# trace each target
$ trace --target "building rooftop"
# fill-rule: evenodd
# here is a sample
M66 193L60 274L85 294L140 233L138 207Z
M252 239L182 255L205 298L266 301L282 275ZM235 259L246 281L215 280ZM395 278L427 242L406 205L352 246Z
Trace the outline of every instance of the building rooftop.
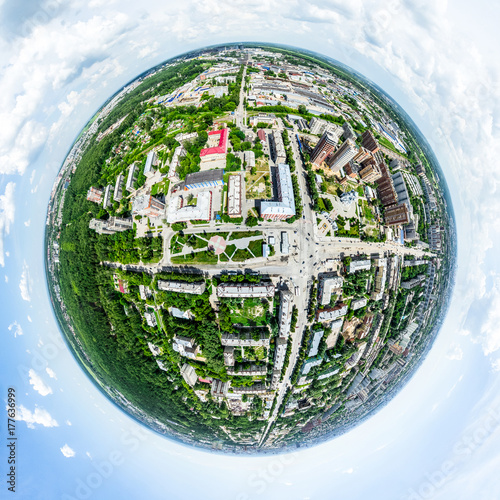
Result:
M182 187L195 184L201 184L205 182L223 181L224 171L223 169L215 169L213 170L203 171L192 173L187 175L183 185L179 186Z
M278 164L278 170L277 175L278 179L278 201L263 201L261 204L261 215L286 215L291 217L295 215L295 203L292 180L289 166L286 164Z
M209 143L213 142L214 138L218 135L218 141L216 146L209 147L201 150L200 153L200 157L202 157L213 154L226 154L227 150L228 128L224 128L217 131L212 131L208 133L209 139Z
M194 220L210 220L211 216L212 195L211 191L202 191L197 194L196 199L196 205L184 205L184 200L182 196L172 196L169 203L168 214L167 219L168 223L182 222Z

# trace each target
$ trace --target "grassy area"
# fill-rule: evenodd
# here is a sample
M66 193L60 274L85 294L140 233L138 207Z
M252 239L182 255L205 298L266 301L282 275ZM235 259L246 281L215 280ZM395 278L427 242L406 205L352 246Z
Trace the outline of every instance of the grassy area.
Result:
M256 162L256 167L255 167L245 174L246 190L246 197L249 199L268 199L272 197L272 192L270 180L270 170L267 161L261 160Z
M176 253L180 253L182 251L183 245L178 241L178 237L176 234L172 239L170 243L170 252L174 254Z
M226 248L225 252L230 258L235 251L236 249L236 246L234 245L228 245Z
M253 258L252 254L246 249L238 249L234 255L232 256L232 260L238 262L242 262L251 258Z
M267 303L263 303L260 299L250 298L242 301L240 306L233 306L231 310L231 320L235 323L239 323L246 326L264 326L267 322L265 313L268 307Z
M255 240L249 243L248 248L252 254L256 257L262 257L263 253L262 251L263 241L262 239L258 239L260 240Z
M212 252L207 250L207 251L192 253L186 255L180 256L175 256L171 257L171 262L174 264L197 263L202 264L214 264L218 263L218 257Z
M230 237L229 240L233 240L240 239L248 237L258 236L262 235L262 231L246 231L242 232L232 232Z
M370 222L374 222L374 215L371 209L366 201L362 200L360 200L360 204L364 218Z
M202 233L196 236L198 236L204 238L208 240L213 237L216 236L220 236L226 240L229 234L228 232L212 232L210 233Z
M350 226L349 230L345 229L346 222L343 218L339 216L336 221L338 226L338 230L336 232L336 236L343 237L351 237L355 238L359 237L359 221L351 219L349 222Z
M154 195L161 194L167 194L170 182L167 178L165 180L159 183L153 185L151 189L151 195L156 196Z

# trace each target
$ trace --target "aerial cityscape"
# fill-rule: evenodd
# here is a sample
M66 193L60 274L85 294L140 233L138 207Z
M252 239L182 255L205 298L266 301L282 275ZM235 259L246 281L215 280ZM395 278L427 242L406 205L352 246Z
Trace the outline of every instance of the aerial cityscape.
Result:
M148 71L116 93L90 120L73 145L54 184L48 208L46 234L46 260L52 304L67 341L83 368L116 404L155 431L193 446L229 453L271 453L309 446L344 433L386 403L408 381L430 348L446 312L454 277L456 237L453 215L444 179L426 141L390 98L360 76L315 54L274 46L239 44L213 47L180 56Z

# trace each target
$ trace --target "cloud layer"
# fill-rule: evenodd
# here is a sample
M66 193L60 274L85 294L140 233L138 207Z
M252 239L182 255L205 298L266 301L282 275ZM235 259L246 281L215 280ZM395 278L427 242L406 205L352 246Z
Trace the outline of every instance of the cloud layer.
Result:
M57 427L58 425L57 421L51 416L47 410L37 407L32 411L27 408L21 404L16 409L16 420L22 421L26 422L28 428L34 429L36 425L40 425L44 427Z
M33 389L43 396L46 396L53 393L52 388L46 384L40 376L40 375L36 373L33 369L29 369L29 382L33 387Z

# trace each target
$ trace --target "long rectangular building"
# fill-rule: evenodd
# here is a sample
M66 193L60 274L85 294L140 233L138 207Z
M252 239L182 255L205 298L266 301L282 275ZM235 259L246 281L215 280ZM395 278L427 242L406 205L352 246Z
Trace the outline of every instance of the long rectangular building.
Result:
M293 302L293 294L289 291L281 291L280 294L279 317L279 337L287 338L290 332L292 312Z
M193 173L187 175L185 181L180 187L182 189L187 190L205 187L209 187L222 186L224 183L223 177L224 175L224 169L216 169L214 170L202 171Z
M265 219L271 219L275 220L282 219L287 219L296 215L294 194L292 180L289 166L286 164L280 163L277 168L276 177L278 197L278 201L265 201L261 202L261 216Z
M347 314L348 309L347 305L341 303L336 306L332 308L327 308L317 311L316 317L317 321L327 321L336 319Z
M181 293L197 294L199 295L204 293L206 286L205 281L199 282L170 281L162 280L158 280L157 286L159 290L164 291L176 292Z
M250 333L243 332L235 334L223 333L221 336L221 344L225 346L242 347L240 346L255 347L262 346L269 347L270 343L270 337L263 332L258 335L258 338L254 338L254 336Z
M229 175L228 182L228 189L227 208L228 216L232 218L240 217L242 213L242 179L240 174Z
M273 297L275 290L274 284L242 284L222 283L217 286L217 297L234 297L238 298L251 297Z

